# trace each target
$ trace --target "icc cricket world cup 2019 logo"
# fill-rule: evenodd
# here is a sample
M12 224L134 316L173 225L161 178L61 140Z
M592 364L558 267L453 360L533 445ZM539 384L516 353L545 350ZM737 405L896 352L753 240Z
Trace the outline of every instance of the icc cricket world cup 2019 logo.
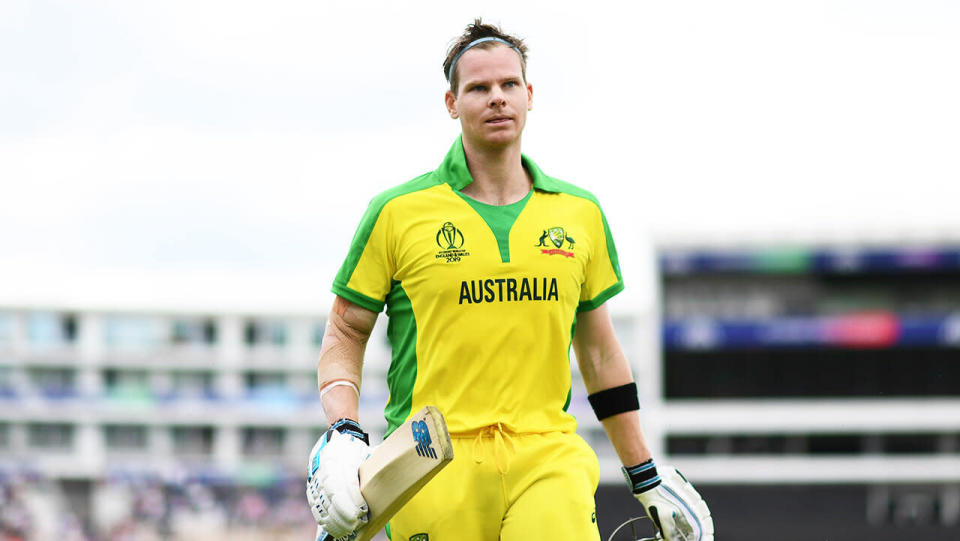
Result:
M464 240L462 232L458 229L450 222L445 222L437 233L436 241L442 250L454 250L462 247Z
M470 255L468 251L462 248L465 242L463 232L459 229L451 222L444 222L436 234L435 241L440 250L436 255L436 259L443 260L447 263L454 263L458 262L464 257Z

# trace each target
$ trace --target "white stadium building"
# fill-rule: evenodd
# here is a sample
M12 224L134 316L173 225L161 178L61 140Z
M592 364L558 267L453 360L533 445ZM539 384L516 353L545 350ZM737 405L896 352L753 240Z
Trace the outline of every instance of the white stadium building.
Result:
M960 529L960 244L948 242L832 244L828 243L712 245L673 242L655 250L656 301L639 310L614 303L614 322L640 384L644 427L660 463L671 462L696 483L711 504L722 539L769 539L768 528L787 517L796 522L795 532L777 539L807 539L827 529L843 529L846 539L955 539ZM325 306L315 311L212 309L35 303L0 305L0 498L0 526L14 533L19 523L30 539L67 538L71 528L105 540L126 528L141 537L183 538L229 532L297 538L310 531L310 515L300 501L306 453L324 427L318 403L314 368L325 323ZM570 409L602 462L597 514L603 535L637 512L622 485L616 457L591 411L573 362L574 386ZM368 345L360 418L375 440L382 432L389 350L382 323ZM29 518L45 509L59 509L62 525ZM743 516L739 502L750 497L761 512Z

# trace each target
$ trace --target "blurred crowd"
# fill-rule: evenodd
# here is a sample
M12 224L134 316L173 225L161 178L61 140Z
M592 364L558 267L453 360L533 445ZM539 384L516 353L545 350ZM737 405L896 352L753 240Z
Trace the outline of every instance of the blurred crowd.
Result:
M256 487L224 483L215 484L196 482L176 484L152 480L107 480L68 489L63 485L36 476L0 479L0 541L89 541L218 540L243 541L247 539L295 540L313 539L316 526L304 499L302 481L296 480Z

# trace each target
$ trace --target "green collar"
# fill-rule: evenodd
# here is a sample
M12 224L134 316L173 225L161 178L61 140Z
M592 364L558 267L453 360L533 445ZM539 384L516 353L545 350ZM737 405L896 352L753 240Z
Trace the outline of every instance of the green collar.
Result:
M434 173L440 176L441 181L450 185L453 190L459 191L474 181L467 166L462 140L460 135L451 147L440 166ZM526 155L521 155L522 164L533 179L534 189L551 192L561 192L560 188L554 179L544 174L536 164Z

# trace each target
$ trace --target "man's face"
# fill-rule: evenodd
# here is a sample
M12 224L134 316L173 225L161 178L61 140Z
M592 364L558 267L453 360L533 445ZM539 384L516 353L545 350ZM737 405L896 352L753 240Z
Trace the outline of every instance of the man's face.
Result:
M532 86L524 82L520 57L514 50L506 46L499 46L488 49L472 48L462 55L457 64L459 79L456 97L451 91L446 92L445 101L451 117L460 119L464 138L472 144L489 148L502 148L519 140L524 126L527 112L532 106Z

